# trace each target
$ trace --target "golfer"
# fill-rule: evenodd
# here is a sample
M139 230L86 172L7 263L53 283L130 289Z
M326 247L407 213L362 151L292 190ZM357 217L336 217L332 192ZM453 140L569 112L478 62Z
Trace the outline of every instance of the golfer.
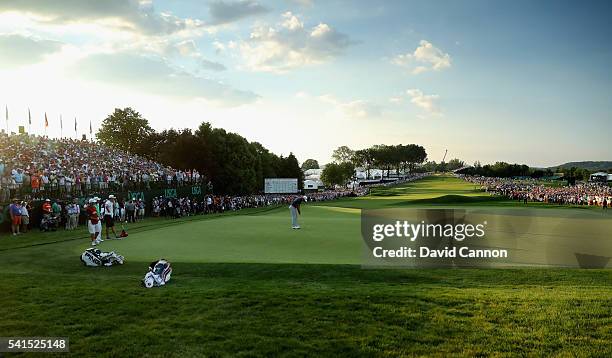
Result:
M301 215L300 207L301 203L306 202L307 202L307 197L305 196L300 196L294 199L289 207L291 215L292 223L292 229L300 229L300 227L298 221L298 214Z
M86 208L86 211L88 219L88 230L91 236L91 245L95 246L101 242L101 238L98 238L101 232L101 225L99 220L98 211L96 207L96 202L95 198L89 199L89 204Z

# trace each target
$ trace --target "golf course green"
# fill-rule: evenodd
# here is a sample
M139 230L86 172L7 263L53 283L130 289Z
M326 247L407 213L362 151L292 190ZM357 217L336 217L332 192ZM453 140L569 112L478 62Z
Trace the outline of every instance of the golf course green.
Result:
M288 209L284 206L173 220L154 217L130 226L128 239L105 241L99 248L106 251L114 250L126 257L125 265L106 268L85 268L79 260L80 253L89 245L84 227L75 232L31 233L16 238L0 236L0 337L29 336L69 336L71 354L78 356L349 356L405 356L420 355L443 356L503 355L612 356L612 271L604 269L445 269L378 270L361 268L360 209L443 206L458 207L475 205L515 207L517 203L492 197L467 182L448 176L433 176L395 187L376 188L367 197L308 203L302 209L301 230L291 230ZM146 290L139 285L150 261L160 258L169 259L175 271L168 286ZM529 208L543 208L547 205L528 204Z

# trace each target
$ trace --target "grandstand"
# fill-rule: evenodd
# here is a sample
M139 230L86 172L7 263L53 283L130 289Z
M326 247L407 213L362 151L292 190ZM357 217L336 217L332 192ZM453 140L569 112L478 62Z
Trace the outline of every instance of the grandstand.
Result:
M0 203L5 203L14 197L35 199L49 197L63 199L73 196L79 197L100 194L145 190L155 188L174 188L185 185L200 184L205 178L196 170L177 170L142 157L113 148L107 147L92 141L68 139L52 139L48 137L24 134L16 135L9 135L2 133L0 137Z

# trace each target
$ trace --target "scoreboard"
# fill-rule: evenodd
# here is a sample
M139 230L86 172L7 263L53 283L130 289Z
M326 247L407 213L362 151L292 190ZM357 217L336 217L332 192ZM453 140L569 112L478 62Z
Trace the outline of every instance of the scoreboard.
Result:
M277 194L294 193L298 193L298 178L265 178L264 187L264 192L267 194Z

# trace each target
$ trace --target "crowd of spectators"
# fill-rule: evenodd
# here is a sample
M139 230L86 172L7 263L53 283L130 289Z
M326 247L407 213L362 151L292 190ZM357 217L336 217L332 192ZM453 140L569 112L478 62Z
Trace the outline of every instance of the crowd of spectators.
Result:
M525 203L530 202L537 202L572 205L577 205L600 206L607 209L611 204L612 196L612 188L605 183L593 183L587 182L564 186L557 186L533 179L523 179L519 180L507 178L486 177L476 176L460 175L460 177L467 181L478 185L486 191L490 193L500 195L515 200L520 200Z
M9 218L11 221L11 228L14 235L18 235L26 232L34 226L42 231L54 231L62 227L68 230L74 230L86 222L85 204L75 198L64 200L46 199L42 201L37 200L25 201L21 201L16 199L9 205L8 210ZM113 211L112 216L119 222L133 223L144 219L146 206L144 200L132 198L131 200L120 200L114 202ZM90 203L86 199L87 205L94 205L100 214L104 215L104 200L98 197L93 197L94 202Z
M427 173L414 173L407 176L403 178L398 180L368 185L369 188L378 187L386 187L398 185L410 182L424 178L428 176L433 175L429 172Z
M117 223L135 223L145 218L145 214L156 217L177 218L188 216L221 213L249 208L271 207L290 204L297 195L262 194L260 195L230 196L224 195L206 195L200 198L196 196L176 198L162 197L155 197L151 203L151 207L147 208L145 201L138 198L128 198L128 200L114 200L112 216ZM74 230L86 223L87 217L85 210L86 205L94 205L101 216L105 215L104 198L94 197L84 201L89 204L80 203L78 199L56 200L46 199L42 201L22 201L15 199L8 208L12 231L15 236L28 231L33 225L43 231L53 231L63 228L67 230ZM366 195L369 189L364 187L353 190L337 190L312 193L307 195L309 201L318 202L338 199L344 197L352 197ZM35 213L35 220L30 220L31 213Z
M152 216L158 216L178 218L178 217L205 214L221 213L229 211L235 211L250 208L254 208L269 207L281 205L289 205L297 195L263 194L257 195L232 196L222 195L206 195L200 200L194 197L169 198L165 197L157 197L153 199L152 206ZM363 187L352 190L332 190L307 194L308 200L318 202L338 199L344 197L349 197L362 196L367 194L369 188Z
M17 135L9 135L0 133L0 202L8 202L11 198L27 194L34 198L43 198L52 194L56 197L63 197L67 195L84 196L91 192L106 192L126 190L144 190L152 187L175 186L201 182L204 177L196 170L176 170L145 158L89 141L69 139L51 139L47 137L23 134Z

